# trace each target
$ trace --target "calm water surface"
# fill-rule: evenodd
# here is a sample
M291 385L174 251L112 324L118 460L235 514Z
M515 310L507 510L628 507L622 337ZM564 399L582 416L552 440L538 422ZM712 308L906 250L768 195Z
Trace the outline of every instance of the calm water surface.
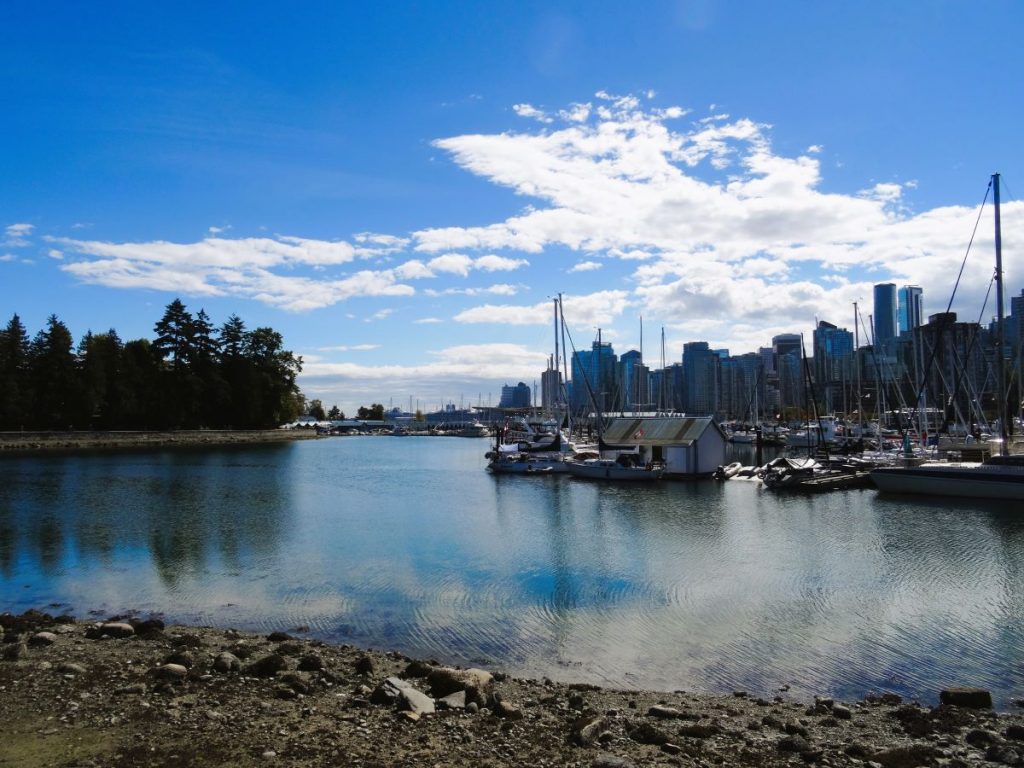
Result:
M0 459L0 611L39 608L77 613L159 612L171 619L264 631L307 626L316 637L531 675L626 686L725 692L740 688L766 694L786 684L797 697L824 692L849 699L886 689L932 702L943 684L979 684L994 691L1002 707L1024 692L1024 510L982 503L905 501L862 490L811 497L781 497L744 482L663 483L653 487L610 486L562 477L493 477L484 471L486 440L367 437L342 438L260 448Z

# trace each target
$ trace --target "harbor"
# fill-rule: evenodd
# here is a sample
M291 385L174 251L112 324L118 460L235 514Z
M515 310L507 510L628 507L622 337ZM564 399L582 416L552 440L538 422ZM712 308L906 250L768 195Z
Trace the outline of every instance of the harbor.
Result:
M866 488L817 495L779 494L750 482L607 483L552 473L542 477L488 474L485 439L449 440L410 436L306 440L277 445L111 454L7 456L0 462L0 592L5 612L50 606L81 616L159 613L169 621L269 632L306 626L309 637L537 678L618 687L720 693L742 690L765 696L785 686L797 700L825 694L852 700L888 692L934 704L940 686L968 683L990 689L1000 709L1022 693L1024 522L1002 502L888 497ZM750 464L750 447L732 447L729 458Z

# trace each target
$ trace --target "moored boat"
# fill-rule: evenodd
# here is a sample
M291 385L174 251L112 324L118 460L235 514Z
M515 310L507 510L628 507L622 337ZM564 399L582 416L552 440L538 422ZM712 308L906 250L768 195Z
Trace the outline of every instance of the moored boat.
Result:
M665 468L660 465L638 465L623 461L621 457L617 459L603 458L579 459L569 459L565 461L565 465L572 476L581 478L618 481L659 481Z
M992 456L984 462L931 462L909 467L883 467L872 470L869 477L882 493L962 497L984 499L1001 499L1024 500L1024 455Z

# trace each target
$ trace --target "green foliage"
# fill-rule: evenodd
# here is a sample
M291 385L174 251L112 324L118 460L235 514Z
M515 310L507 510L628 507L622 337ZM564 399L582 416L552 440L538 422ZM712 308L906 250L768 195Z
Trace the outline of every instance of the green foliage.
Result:
M327 413L327 419L334 421L339 421L345 419L345 415L339 408L335 403Z
M368 408L361 406L357 412L357 418L364 420L373 420L384 421L384 406L381 404L372 404L370 408Z
M246 329L244 322L233 314L218 330L203 309L193 316L179 299L172 301L154 327L156 338L122 342L114 329L98 334L87 332L75 350L69 329L53 314L31 342L18 314L0 331L0 429L50 429L265 428L296 419L306 404L295 382L303 361L284 348L282 336L271 328Z

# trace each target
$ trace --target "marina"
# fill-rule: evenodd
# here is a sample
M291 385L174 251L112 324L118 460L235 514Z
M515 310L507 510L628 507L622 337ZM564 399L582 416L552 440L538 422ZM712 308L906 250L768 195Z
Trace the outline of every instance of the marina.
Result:
M32 607L84 616L155 612L170 620L266 632L304 627L311 637L538 677L625 687L719 693L742 689L768 696L787 685L794 697L826 694L852 699L887 690L930 703L943 685L970 684L988 688L1003 708L1024 686L1024 519L1004 502L889 496L864 488L812 495L775 493L757 483L707 480L608 484L550 472L542 478L486 472L485 440L446 440L410 435L399 441L376 436L313 440L271 446L80 455L5 456L0 463L0 610L19 612ZM729 460L753 464L751 446L732 446Z

